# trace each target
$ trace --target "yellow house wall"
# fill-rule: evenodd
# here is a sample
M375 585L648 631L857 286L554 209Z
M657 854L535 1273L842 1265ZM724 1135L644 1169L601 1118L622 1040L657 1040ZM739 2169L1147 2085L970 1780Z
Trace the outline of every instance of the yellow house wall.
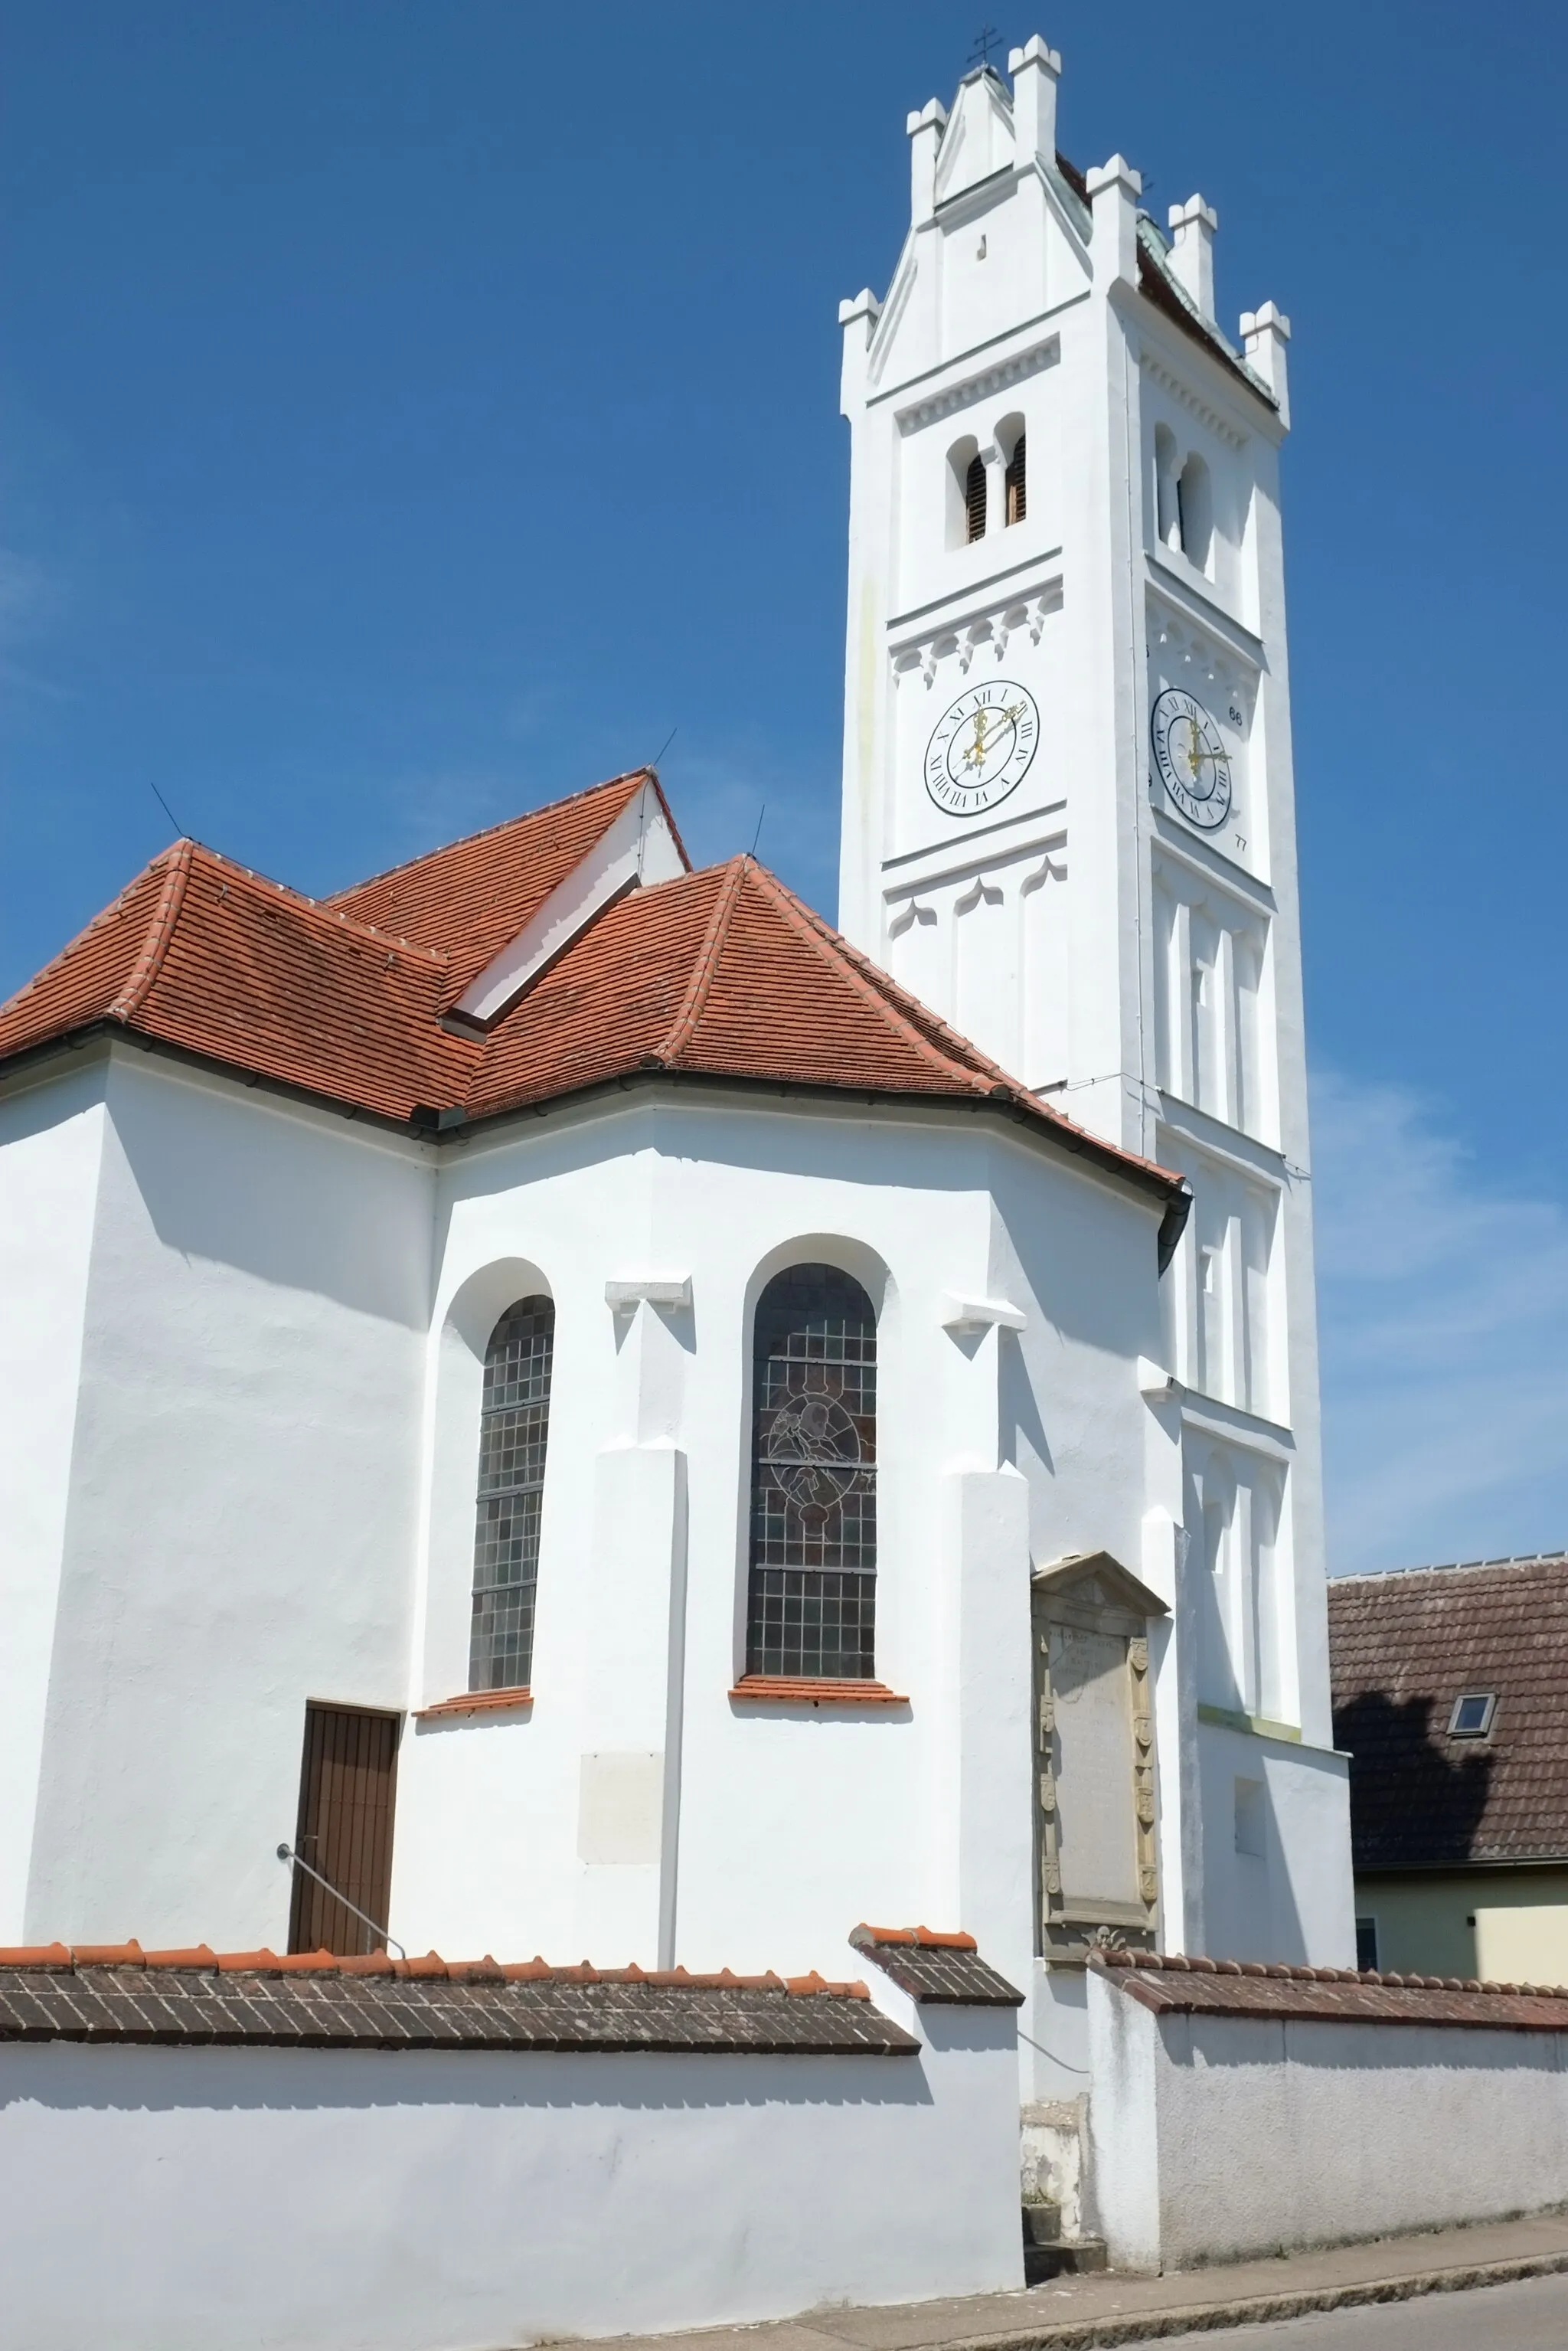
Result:
M1484 1980L1568 1983L1568 1869L1482 1870L1382 1877L1356 1876L1355 1914L1377 1921L1379 1966L1385 1970Z

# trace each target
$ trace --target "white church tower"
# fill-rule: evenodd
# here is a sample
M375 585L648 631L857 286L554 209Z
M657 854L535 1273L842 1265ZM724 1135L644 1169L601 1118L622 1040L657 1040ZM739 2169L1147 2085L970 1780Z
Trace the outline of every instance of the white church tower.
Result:
M1143 1373L1152 1420L1180 1450L1184 1509L1170 1568L1187 1659L1182 1835L1243 1856L1261 1851L1264 1809L1295 1779L1263 1760L1330 1746L1317 1364L1293 791L1278 474L1287 424L1286 319L1272 304L1241 317L1237 345L1215 316L1215 212L1197 195L1170 211L1170 238L1140 210L1140 177L1119 154L1083 178L1056 152L1059 57L1037 37L1008 58L1011 89L988 67L966 77L950 116L936 99L909 117L913 218L888 295L844 302L842 399L852 446L840 925L854 942L1029 1086L1098 1134L1186 1174L1196 1206L1166 1278L1166 1358ZM1186 1917L1166 1925L1189 1949L1239 1948L1230 1920L1204 1916L1199 1869ZM1343 1840L1338 1791L1322 1829ZM1310 1824L1278 1821L1287 1845Z

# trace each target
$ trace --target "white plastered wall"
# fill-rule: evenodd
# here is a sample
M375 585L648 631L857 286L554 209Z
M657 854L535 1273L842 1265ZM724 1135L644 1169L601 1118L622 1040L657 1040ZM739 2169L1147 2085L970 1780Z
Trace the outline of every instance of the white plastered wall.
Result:
M1563 2035L1459 2026L1155 2014L1095 1970L1087 1985L1095 2085L1090 2111L1098 2215L1113 2265L1141 2271L1408 2231L1549 2208L1568 2198L1568 2074Z
M22 1091L0 1105L0 1942L23 1940L26 1890L44 1756L44 1735L77 1422L84 1321L103 1141L102 1061Z
M1028 1583L1030 1560L1100 1545L1137 1560L1145 1432L1133 1365L1156 1323L1153 1203L996 1132L892 1112L800 1112L685 1097L478 1138L444 1165L429 1439L433 1462L412 1708L455 1696L465 1679L479 1332L515 1279L556 1301L556 1353L530 1710L420 1721L403 1742L393 1925L413 1946L572 1952L710 1966L831 1967L852 1921L964 1923L1003 1972L1026 1985L1033 1952ZM879 1314L878 1675L910 1704L887 1709L754 1706L728 1696L744 1659L751 1313L765 1281L784 1264L823 1257L866 1287ZM657 1759L666 1806L639 1860L587 1858L580 1829L584 1756ZM956 1334L942 1322L953 1296L1013 1301L1026 1329ZM691 1282L691 1307L612 1311L605 1280Z
M431 1180L420 1148L118 1048L110 1064L62 1561L49 1658L45 1748L23 1928L24 1938L283 1948L290 1886L275 1848L294 1836L306 1699L397 1708L405 1686L418 1447L418 1380L429 1285Z
M1279 472L1289 410L1140 292L1137 179L1119 156L1090 174L1087 210L1052 167L1057 67L1027 47L1012 64L1012 105L996 79L966 78L950 118L935 103L911 120L911 225L883 304L867 293L844 305L841 403L852 442L841 921L851 938L1012 1071L1098 1133L1187 1173L1197 1197L1190 1234L1167 1280L1163 1363L1212 1413L1202 1443L1245 1485L1260 1447L1281 1467L1268 1583L1246 1605L1259 1631L1250 1711L1279 1711L1307 1744L1327 1747L1330 1730L1309 1148ZM967 819L936 807L923 782L931 731L957 697L990 679L1025 687L1041 716L1033 764L1003 799ZM1186 823L1150 778L1150 703L1170 683L1199 695L1227 740L1237 789L1232 820L1208 835ZM1179 465L1202 459L1213 526L1201 564L1161 535L1155 480L1155 434L1165 434ZM1028 427L1028 516L1009 526L1000 497L1004 445L1013 420ZM989 488L985 535L969 544L952 496L970 455L984 462ZM1283 340L1271 326L1244 339L1255 367L1283 392ZM1183 1932L1203 1935L1199 1838L1186 1844ZM1206 213L1201 272L1190 250L1173 263L1213 302ZM1349 1845L1338 1853L1331 1915L1349 1917ZM1216 1291L1205 1310L1197 1283L1207 1247Z
M415 2351L755 2322L833 2303L882 2304L1016 2287L1022 2282L1018 2216L1016 2063L1010 2010L931 2011L919 2054L820 2056L89 2047L62 2043L0 2049L0 2248L9 2351L99 2342L121 2351L253 2351L285 2341L296 2351Z

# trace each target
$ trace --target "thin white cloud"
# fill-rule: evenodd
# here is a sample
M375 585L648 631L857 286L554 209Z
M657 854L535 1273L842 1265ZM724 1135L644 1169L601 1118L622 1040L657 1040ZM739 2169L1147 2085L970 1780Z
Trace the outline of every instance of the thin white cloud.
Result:
M1563 1203L1489 1189L1434 1106L1399 1086L1367 1084L1320 1071L1312 1081L1314 1185L1330 1568L1337 1573L1549 1549L1568 1542L1568 1214Z

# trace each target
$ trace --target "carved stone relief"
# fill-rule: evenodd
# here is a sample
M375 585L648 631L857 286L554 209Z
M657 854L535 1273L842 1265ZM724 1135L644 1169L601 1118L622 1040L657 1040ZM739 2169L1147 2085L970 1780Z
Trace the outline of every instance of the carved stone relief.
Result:
M1105 1553L1038 1571L1031 1582L1037 1745L1036 1823L1041 1953L1055 1964L1082 1965L1089 1950L1113 1939L1124 1946L1153 1948L1158 1932L1157 1802L1153 1705L1147 1627L1149 1616L1165 1613L1163 1603Z

